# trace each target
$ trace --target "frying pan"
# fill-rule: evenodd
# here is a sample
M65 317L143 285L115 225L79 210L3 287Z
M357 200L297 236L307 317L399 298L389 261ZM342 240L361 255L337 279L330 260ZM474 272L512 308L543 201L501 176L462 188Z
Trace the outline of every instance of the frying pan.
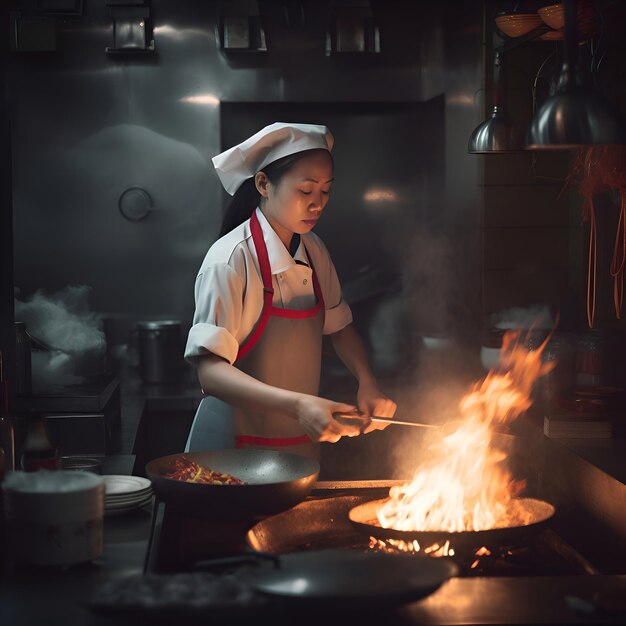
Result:
M544 501L532 498L518 498L513 501L515 505L520 507L526 515L527 523L522 525L475 531L460 531L456 532L440 531L407 531L381 527L376 514L377 510L388 500L385 498L364 503L354 507L349 512L349 519L355 527L380 539L391 538L410 542L416 540L422 546L428 546L448 540L455 549L475 549L484 546L505 546L519 543L527 535L535 532L547 524L555 512L555 507Z
M259 519L291 508L306 498L318 477L320 466L316 461L291 453L260 449L226 449L174 454L152 460L146 466L146 473L152 482L153 490L158 499L183 511L198 517L222 520L246 520ZM180 459L189 459L204 467L227 473L248 483L244 485L215 485L187 482L169 478L163 475L175 470L175 462Z
M418 600L433 593L448 579L458 574L458 567L449 560L418 557L408 554L388 554L380 552L329 549L320 551L300 552L278 556L271 563L266 559L263 564L240 572L241 579L257 592L294 607L329 610L343 609L351 612L390 607Z

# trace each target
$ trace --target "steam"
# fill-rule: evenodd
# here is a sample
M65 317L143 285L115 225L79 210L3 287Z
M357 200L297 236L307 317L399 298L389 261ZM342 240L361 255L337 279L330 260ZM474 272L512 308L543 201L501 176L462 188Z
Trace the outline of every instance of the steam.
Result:
M457 337L477 324L473 317L475 307L466 294L472 289L466 275L473 275L473 269L466 261L459 271L459 258L470 257L471 240L455 246L449 233L436 221L420 214L419 208L409 207L418 195L426 206L430 204L426 186L413 185L418 189L415 194L400 194L398 203L403 203L401 219L388 219L379 227L386 259L394 259L393 265L400 270L398 280L388 281L382 297L377 299L375 307L368 310L366 334L371 351L370 360L383 392L397 402L397 419L437 424L458 419L458 403L469 386L476 378L476 369L471 369L478 356L478 346L466 346ZM358 444L351 441L341 442L340 448L350 450L344 455L334 454L334 450L327 452L337 473L344 479L410 478L431 441L438 434L437 430L390 426L382 433L374 432L358 439ZM386 207L386 217L394 207ZM357 310L354 321L359 321Z
M494 327L501 329L535 329L548 330L554 327L554 319L548 306L544 305L536 305L526 308L522 308L516 307L504 310L497 313L492 316Z
M407 381L392 395L398 406L397 418L406 420L442 426L449 422L456 422L459 418L459 403L469 386L476 378L467 366L476 359L469 349L456 344L452 344L442 349L428 349L420 348L414 369L408 374ZM431 444L439 439L441 432L435 429L423 429L389 426L385 435L391 443L390 460L393 466L393 478L409 479L419 464L423 461Z
M472 287L481 267L471 264L471 259L478 259L472 237L464 238L434 220L416 217L403 221L402 232L395 231L386 241L386 252L397 257L397 266L401 268L401 289L380 308L380 315L373 314L369 337L375 364L384 368L392 363L394 353L398 362L405 364L402 370L389 384L382 381L382 389L398 403L397 419L441 425L460 420L459 403L468 390L484 373L480 360L480 345L479 290ZM440 437L441 432L433 429L412 429L391 426L382 434L373 433L359 442L380 465L381 438L388 453L384 460L386 477L407 479L429 453L430 445ZM489 320L491 325L504 329L551 329L554 325L554 319L548 306L539 304L526 308L512 308L500 311Z
M32 368L33 392L38 393L46 389L83 383L87 374L94 373L94 368L104 355L106 350L106 342L99 315L89 310L89 294L92 287L81 285L69 286L49 295L39 288L31 297L23 301L15 299L15 320L25 322L27 331L33 339Z

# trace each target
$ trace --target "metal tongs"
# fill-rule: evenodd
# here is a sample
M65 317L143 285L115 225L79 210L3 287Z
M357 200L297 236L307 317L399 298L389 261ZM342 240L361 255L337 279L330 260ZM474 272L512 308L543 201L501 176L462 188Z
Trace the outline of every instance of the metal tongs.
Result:
M397 420L373 415L369 416L358 410L350 412L337 412L333 413L333 417L342 420L359 420L361 423L360 432L363 433L371 423L387 424L439 430L444 437L454 433L458 430L462 422L458 420L454 420L439 424L430 424L419 422ZM501 424L492 430L499 435L511 436L510 429L505 425Z
M352 420L357 420L361 422L361 433L372 423L407 426L413 427L435 429L440 429L439 425L408 421L399 420L372 415L368 415L358 410L350 412L337 412L333 413L333 417L336 418Z

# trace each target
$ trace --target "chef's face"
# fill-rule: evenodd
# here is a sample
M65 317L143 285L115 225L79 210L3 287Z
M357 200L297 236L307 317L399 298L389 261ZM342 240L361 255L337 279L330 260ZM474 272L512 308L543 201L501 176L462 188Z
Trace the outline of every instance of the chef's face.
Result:
M288 244L293 233L304 234L313 229L320 217L328 201L333 177L333 162L328 152L324 150L317 150L299 160L276 182L272 183L262 171L256 175L257 188L262 197L262 211L283 242Z

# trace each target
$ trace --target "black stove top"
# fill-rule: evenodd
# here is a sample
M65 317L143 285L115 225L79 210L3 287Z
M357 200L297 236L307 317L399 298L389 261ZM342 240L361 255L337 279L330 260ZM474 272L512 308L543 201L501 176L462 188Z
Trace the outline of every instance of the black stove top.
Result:
M150 541L145 566L146 573L193 571L200 561L238 556L252 551L275 554L283 554L296 551L335 548L395 551L395 547L382 543L362 534L352 526L347 516L347 510L362 502L386 496L388 488L353 488L339 490L315 490L301 505L266 519L234 522L199 519L179 514L162 502L155 503ZM587 575L600 573L587 560L550 528L545 528L524 539L523 544L493 547L479 552L464 553L459 551L451 557L459 567L461 577L484 576L538 576Z

